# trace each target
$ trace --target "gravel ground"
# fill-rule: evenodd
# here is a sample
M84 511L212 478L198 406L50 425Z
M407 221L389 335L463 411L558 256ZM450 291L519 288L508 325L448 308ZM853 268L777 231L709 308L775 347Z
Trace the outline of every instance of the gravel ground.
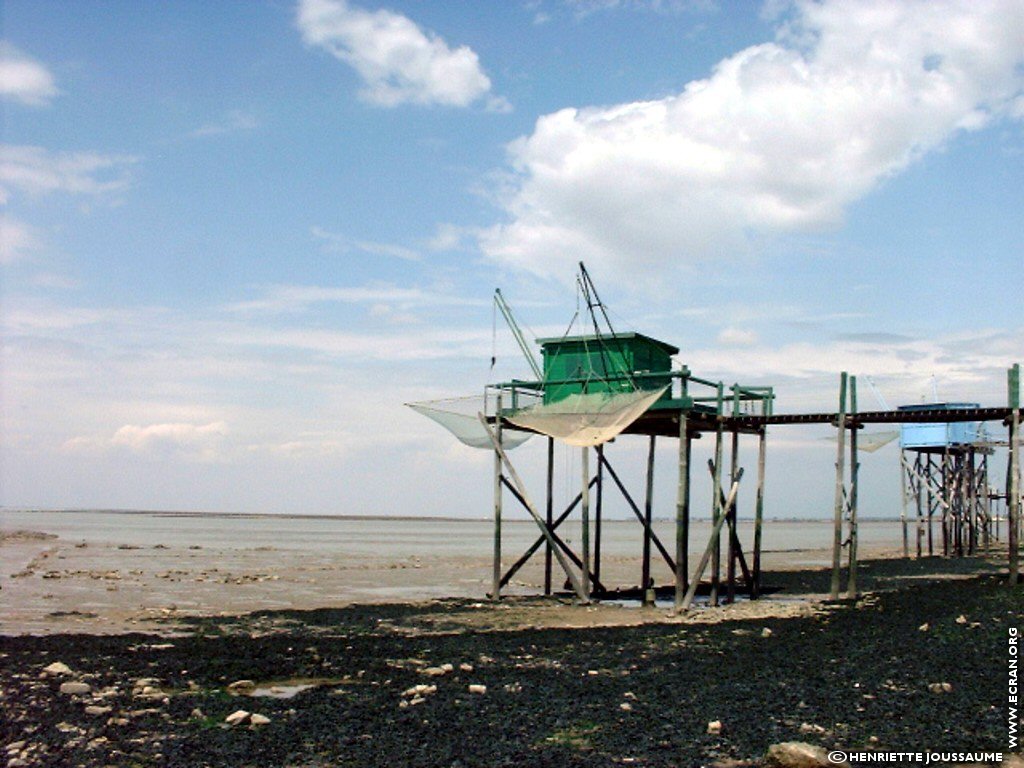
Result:
M772 743L794 740L849 750L978 752L1007 750L1007 650L1009 629L1024 630L1024 587L1007 587L982 561L871 561L863 571L864 588L877 590L858 601L831 603L815 615L608 627L489 630L461 625L458 616L480 610L478 603L463 600L417 605L354 606L336 610L273 612L192 621L175 637L135 634L0 637L0 742L11 765L92 766L690 766L755 762ZM292 698L233 694L228 686L249 679L261 687L311 684ZM780 580L781 594L818 591L828 575L817 571L788 574ZM239 709L270 718L268 723L228 725L224 719ZM72 671L43 672L56 661ZM711 721L720 721L720 732L708 733Z

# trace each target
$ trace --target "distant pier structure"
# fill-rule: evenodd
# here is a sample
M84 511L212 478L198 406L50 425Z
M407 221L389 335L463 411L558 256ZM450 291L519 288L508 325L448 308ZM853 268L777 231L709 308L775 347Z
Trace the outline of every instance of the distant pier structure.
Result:
M938 520L943 556L973 554L981 547L987 549L994 534L993 502L988 475L988 459L995 451L983 424L977 421L906 423L900 426L900 458L903 493L903 510L902 514L904 554L909 552L907 508L914 509L916 555L921 558L926 545L928 555L934 555L937 546L933 524ZM910 415L952 411L970 412L980 408L980 403L931 403L900 406L897 411Z

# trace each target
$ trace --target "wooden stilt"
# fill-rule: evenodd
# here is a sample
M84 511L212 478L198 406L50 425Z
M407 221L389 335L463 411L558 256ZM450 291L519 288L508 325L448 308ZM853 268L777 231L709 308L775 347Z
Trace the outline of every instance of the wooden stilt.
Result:
M729 525L730 529L727 545L727 577L726 602L732 604L735 600L736 562L738 549L736 545L738 539L736 505L734 504L730 513ZM730 479L735 478L738 467L738 446L739 432L734 429L731 434L731 462ZM738 408L734 411L738 416Z
M990 548L992 541L992 524L991 503L989 487L988 464L988 458L987 454L983 454L981 460L981 475L979 479L980 491L981 491L980 508L983 518L983 546L986 550Z
M589 596L583 589L579 580L563 554L552 534L528 497L524 484L508 458L494 430L490 427L484 414L480 413L478 417L502 462L511 482L518 491L525 507L553 548L553 553L566 575L578 597L585 603L589 602Z
M547 444L546 502L546 522L549 529L553 529L553 487L554 465L554 441L553 437L547 437ZM545 541L544 590L544 595L552 595L552 549L549 541Z
M680 611L687 611L691 606L703 574L710 560L717 545L721 530L726 520L725 511L714 523L707 547L704 552L685 596ZM743 472L742 467L738 472L725 503L726 509L730 508L735 499Z
M734 502L726 519L726 525L730 545L735 555L735 560L739 564L743 578L748 590L752 590L752 576L744 555L741 543L738 536L736 521L736 505ZM713 478L715 471L713 461L709 460L708 465L709 472ZM723 491L720 495L721 507L726 509L726 497Z
M1019 543L1020 505L1021 490L1019 486L1020 476L1020 460L1019 456L1020 446L1020 365L1016 364L1008 370L1008 400L1011 411L1008 426L1008 460L1009 466L1007 487L1008 527L1008 568L1009 584L1016 586L1018 581L1019 569Z
M720 507L719 497L721 493L722 483L721 473L723 449L723 385L719 382L717 401L718 424L716 432L715 461L716 472L714 480L713 512L712 517L714 531L720 531L719 518L723 516L724 512ZM710 604L716 607L719 603L721 543L717 533L712 536L713 548L711 566L711 583Z
M652 434L649 438L649 448L648 452L644 510L644 529L642 555L642 567L641 582L642 604L646 606L653 605L653 593L651 575L651 545L654 469L656 437Z
M689 497L690 474L689 461L690 437L688 431L688 412L684 410L680 412L676 521L676 555L674 607L676 614L682 610L683 600L687 588L688 564L687 551L688 547Z
M581 452L582 502L581 500L582 526L581 537L582 585L583 593L588 601L591 593L590 564L590 521L589 517L590 509L590 472L589 447L582 447Z
M761 555L766 463L766 429L762 428L758 434L758 468L754 528L753 559L753 579L751 593L752 599L756 599L760 596L761 588Z
M854 600L858 595L857 581L858 551L858 525L857 521L858 505L858 477L860 464L857 449L859 428L855 423L850 430L850 461L849 518L849 548L847 597ZM850 413L857 414L857 400L856 377L852 375L849 380L849 391Z
M923 551L925 518L924 511L922 507L922 496L920 482L914 482L917 520L916 543L916 555L919 560L923 555ZM920 465L920 454L919 454L914 465L917 469Z
M491 596L493 600L500 600L501 578L501 572L502 502L503 498L501 446L502 438L502 397L499 392L496 399L496 414L494 432L495 446L494 469L494 530L492 589Z
M595 530L593 569L595 581L600 581L601 565L602 534L603 500L604 444L596 447L597 454L596 481Z
M902 449L900 455L901 504L901 517L903 552L903 558L909 558L908 520L907 516L908 498L907 473L906 462Z
M838 599L840 594L841 564L844 500L846 416L846 399L848 376L846 372L842 372L840 382L839 410L837 421L837 453L834 510L833 563L830 594L832 599Z

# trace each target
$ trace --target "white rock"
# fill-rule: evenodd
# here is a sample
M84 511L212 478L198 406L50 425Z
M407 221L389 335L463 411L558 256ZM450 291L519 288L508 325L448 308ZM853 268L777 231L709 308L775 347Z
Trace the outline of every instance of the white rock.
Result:
M624 702L620 703L619 708L624 711L632 711L632 705L628 702Z
M73 674L72 670L65 664L59 661L50 664L41 671L49 675L68 675Z
M244 710L237 710L225 718L226 723L233 726L243 724L249 720L252 714Z
M836 766L848 766L847 762L835 763L829 761L828 754L824 749L818 746L800 742L786 742L771 745L767 751L763 765L767 768L836 768Z
M250 723L254 726L260 726L269 724L272 720L268 717L258 713L253 713L250 717Z
M403 697L427 696L437 691L437 685L431 685L419 684L402 692Z
M60 689L60 693L74 695L88 694L91 690L91 686L82 682L66 682L61 684Z
M761 630L761 637L766 638L771 637L773 633L771 629L766 627Z
M446 670L442 667L430 666L432 667L427 667L420 670L420 673L426 676L431 677L442 676L446 674L448 670Z
M719 720L715 720L713 721L709 721L707 727L707 733L711 735L719 735L722 731L722 722Z
M478 684L470 684L468 687L468 692L472 694L480 694L478 695L486 694L487 690L486 685Z
M961 614L955 619L956 623L962 625L967 623L968 621L965 615Z
M91 706L86 706L84 710L86 714L93 716L99 716L107 714L112 711L112 706L105 706L89 705Z
M924 623L918 627L918 630L924 632L928 631L930 627L929 623L926 622Z
M461 663L459 666L460 670L466 672L472 672L474 668L472 664L466 663Z
M253 680L245 679L241 679L233 682L227 686L227 692L237 694L248 693L256 688L256 684Z

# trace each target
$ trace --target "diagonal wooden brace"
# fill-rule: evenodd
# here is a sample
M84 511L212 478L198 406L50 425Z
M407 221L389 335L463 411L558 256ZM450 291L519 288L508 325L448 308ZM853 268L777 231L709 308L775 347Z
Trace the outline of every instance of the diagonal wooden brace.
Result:
M740 468L730 489L723 512L713 527L707 548L703 554L694 577L687 592L682 604L677 612L681 613L687 611L691 606L701 579L710 559L715 546L716 539L720 534L723 527L735 502L744 469Z
M485 429L497 454L519 493L525 507L538 526L552 548L553 553L561 566L581 602L590 603L589 595L587 595L558 545L557 541L548 528L545 522L537 512L532 502L527 495L525 487L497 437L483 413L478 413L478 418Z

